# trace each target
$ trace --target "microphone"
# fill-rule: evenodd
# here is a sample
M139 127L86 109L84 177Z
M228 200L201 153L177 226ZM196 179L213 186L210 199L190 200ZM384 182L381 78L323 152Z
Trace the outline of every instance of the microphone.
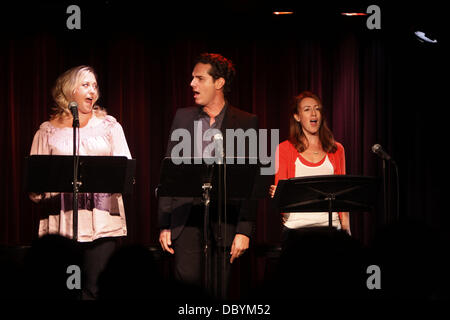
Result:
M70 110L72 114L73 118L73 127L79 127L79 119L78 110L78 106L76 102L70 102L68 107Z
M372 147L372 152L376 154L381 158L388 161L393 161L391 158L391 156L385 152L380 144L374 144Z
M213 137L213 138L216 142L217 139L217 141L221 140L223 143L223 137L222 133L216 133Z
M213 136L213 140L215 144L215 150L218 154L215 156L219 158L219 164L223 163L222 160L224 157L223 138L223 137L222 133L217 133Z

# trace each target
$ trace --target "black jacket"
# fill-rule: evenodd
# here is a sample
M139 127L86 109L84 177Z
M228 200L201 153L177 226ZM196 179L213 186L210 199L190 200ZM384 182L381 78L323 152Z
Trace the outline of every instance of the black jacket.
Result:
M190 213L196 202L193 198L165 197L159 197L158 207L159 229L171 229L171 234L172 240L176 239L184 228ZM227 221L233 228L227 232L232 234L239 233L250 237L253 230L254 222L256 218L256 201L244 200L227 201ZM251 128L258 130L258 120L257 116L238 109L232 106L228 105L224 115L221 127L224 141L224 150L226 150L227 141L225 129L242 129L245 131ZM190 107L186 108L181 108L177 110L169 135L169 141L166 156L170 157L173 147L178 144L178 141L171 141L170 137L173 131L180 128L187 129L193 138L194 137L194 121L198 120L200 107ZM245 150L247 157L249 148L247 140ZM228 236L229 242L227 245L231 245L232 237ZM237 144L235 140L235 156L237 153ZM215 204L211 203L211 210L214 210ZM193 139L192 137L191 146L193 151Z

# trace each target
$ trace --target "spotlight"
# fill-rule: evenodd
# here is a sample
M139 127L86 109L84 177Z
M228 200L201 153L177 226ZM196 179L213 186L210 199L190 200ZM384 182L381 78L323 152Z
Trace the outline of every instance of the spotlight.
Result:
M273 14L276 15L291 15L295 12L291 11L273 11Z
M427 37L424 32L420 31L418 31L414 32L419 41L424 42L432 43L434 44L438 42L436 39L433 40Z
M366 13L350 12L342 12L341 15L348 16L365 16L368 14Z

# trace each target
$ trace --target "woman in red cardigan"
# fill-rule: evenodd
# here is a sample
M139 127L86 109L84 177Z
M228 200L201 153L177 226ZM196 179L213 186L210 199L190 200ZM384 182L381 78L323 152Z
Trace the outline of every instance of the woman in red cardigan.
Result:
M305 176L340 174L345 174L345 154L343 146L334 140L333 134L328 127L323 116L323 108L322 103L318 96L308 91L304 91L295 98L295 103L290 116L290 135L289 139L279 144L277 151L277 171L275 175L275 185L270 186L270 194L273 198L279 180ZM283 213L283 223L286 228L291 229L316 226L328 226L328 213L324 212L307 213L293 212L291 213ZM344 229L350 234L349 212L345 212L333 213L333 226Z

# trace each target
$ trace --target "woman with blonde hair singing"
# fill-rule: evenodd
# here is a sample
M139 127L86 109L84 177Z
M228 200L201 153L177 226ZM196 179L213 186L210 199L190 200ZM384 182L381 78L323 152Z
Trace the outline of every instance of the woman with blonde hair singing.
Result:
M49 121L42 123L33 140L30 155L73 155L73 131L72 127L73 117L67 105L74 100L78 106L80 127L77 148L79 155L98 156L123 156L132 159L122 127L115 119L95 104L100 95L95 72L90 66L78 66L64 72L57 80L52 92L53 99L55 104ZM80 193L78 201L78 233L77 238L83 251L84 261L82 295L82 299L95 299L97 295L97 277L104 267L109 257L115 249L117 237L126 236L127 232L124 206L121 194L97 193ZM40 219L39 230L39 236L50 234L58 234L69 238L73 238L72 205L72 193L54 193L36 194L32 193L29 198L36 203L45 203L49 209L45 216Z

